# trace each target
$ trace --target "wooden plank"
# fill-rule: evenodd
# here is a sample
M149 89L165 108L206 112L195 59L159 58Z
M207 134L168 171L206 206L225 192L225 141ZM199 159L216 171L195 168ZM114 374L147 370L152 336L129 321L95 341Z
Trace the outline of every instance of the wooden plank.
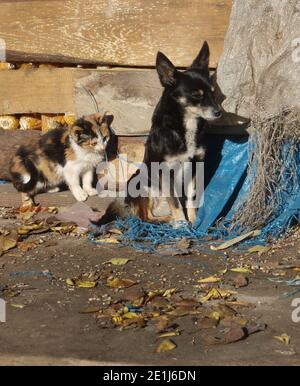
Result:
M0 115L8 114L27 113L65 113L74 111L73 84L73 70L60 68L40 68L38 69L10 70L0 71Z
M204 40L208 40L211 47L212 55L211 66L215 67L222 51L225 32L227 27L232 4L232 0L68 0L18 0L18 1L0 1L0 36L6 43L7 61L26 61L73 63L96 63L131 66L153 66L155 62L155 57L158 50L170 56L176 66L189 66Z
M14 114L41 113L47 114L70 113L80 116L96 112L96 106L86 90L90 90L96 99L100 112L110 111L114 116L113 127L118 135L144 135L149 132L151 125L151 120L154 109L162 93L162 89L155 70L145 69L120 69L92 70L65 68L41 68L37 69L15 70L6 70L0 71L0 115ZM219 133L231 130L232 135L241 133L241 129L236 122L241 120L229 114L223 116L218 125L231 127L230 129L221 127L210 130L215 133Z

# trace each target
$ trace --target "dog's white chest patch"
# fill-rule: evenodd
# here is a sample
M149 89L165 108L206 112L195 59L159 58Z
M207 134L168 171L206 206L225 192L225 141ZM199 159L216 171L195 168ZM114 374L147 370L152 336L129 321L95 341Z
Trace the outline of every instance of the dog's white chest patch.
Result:
M184 125L186 130L185 135L186 151L182 153L169 157L166 160L169 162L179 161L180 162L184 162L188 161L198 155L202 158L204 157L205 151L204 147L197 148L196 136L198 128L198 119L192 114L187 114L184 118Z
M187 116L184 120L186 131L185 135L186 147L187 148L186 153L186 157L189 158L193 158L195 154L196 150L196 135L198 127L198 123L197 119L193 117Z

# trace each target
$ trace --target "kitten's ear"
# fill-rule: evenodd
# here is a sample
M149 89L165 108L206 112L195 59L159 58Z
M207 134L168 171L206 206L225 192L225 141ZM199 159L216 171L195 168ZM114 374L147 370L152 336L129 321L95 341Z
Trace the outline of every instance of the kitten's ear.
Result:
M198 55L193 62L191 66L191 68L198 68L209 71L209 62L210 52L209 47L207 41L205 41Z
M156 69L158 73L160 81L163 87L168 87L173 86L176 84L177 80L177 71L175 67L172 63L163 53L159 52L158 52L156 60Z
M101 123L103 123L107 124L108 127L110 127L113 121L114 117L112 114L106 114L106 112L101 121Z

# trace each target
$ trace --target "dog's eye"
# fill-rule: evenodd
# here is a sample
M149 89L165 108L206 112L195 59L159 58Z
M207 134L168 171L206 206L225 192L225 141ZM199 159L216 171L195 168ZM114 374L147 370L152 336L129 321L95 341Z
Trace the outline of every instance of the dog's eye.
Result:
M192 96L197 98L202 99L204 94L203 90L196 90L198 91L194 91L192 94Z

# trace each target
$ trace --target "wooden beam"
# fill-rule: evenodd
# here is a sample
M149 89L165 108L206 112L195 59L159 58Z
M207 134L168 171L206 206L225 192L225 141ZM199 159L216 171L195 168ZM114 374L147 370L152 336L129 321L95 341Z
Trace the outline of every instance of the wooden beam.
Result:
M0 115L24 113L65 113L74 111L73 82L73 70L60 68L32 68L34 69L14 70L6 70L0 71Z
M176 66L189 66L192 60L198 52L203 41L207 40L211 47L211 66L215 68L223 48L224 37L227 27L232 4L232 0L73 0L18 0L18 1L0 1L0 36L6 44L7 61L73 63L96 63L127 66L153 66L155 62L155 57L158 50L170 56Z
M40 68L36 69L16 70L6 70L0 71L0 115L37 113L48 114L70 113L79 116L93 113L98 109L87 90L91 91L101 112L110 111L114 116L113 126L117 135L134 136L147 134L150 130L152 114L161 95L162 89L155 70L141 69L132 70L126 69L93 70L66 68ZM224 114L221 120L215 123L219 126L211 129L213 133L231 132L235 134L242 134L242 127L237 123L243 119L230 114ZM231 127L224 129L223 126Z

